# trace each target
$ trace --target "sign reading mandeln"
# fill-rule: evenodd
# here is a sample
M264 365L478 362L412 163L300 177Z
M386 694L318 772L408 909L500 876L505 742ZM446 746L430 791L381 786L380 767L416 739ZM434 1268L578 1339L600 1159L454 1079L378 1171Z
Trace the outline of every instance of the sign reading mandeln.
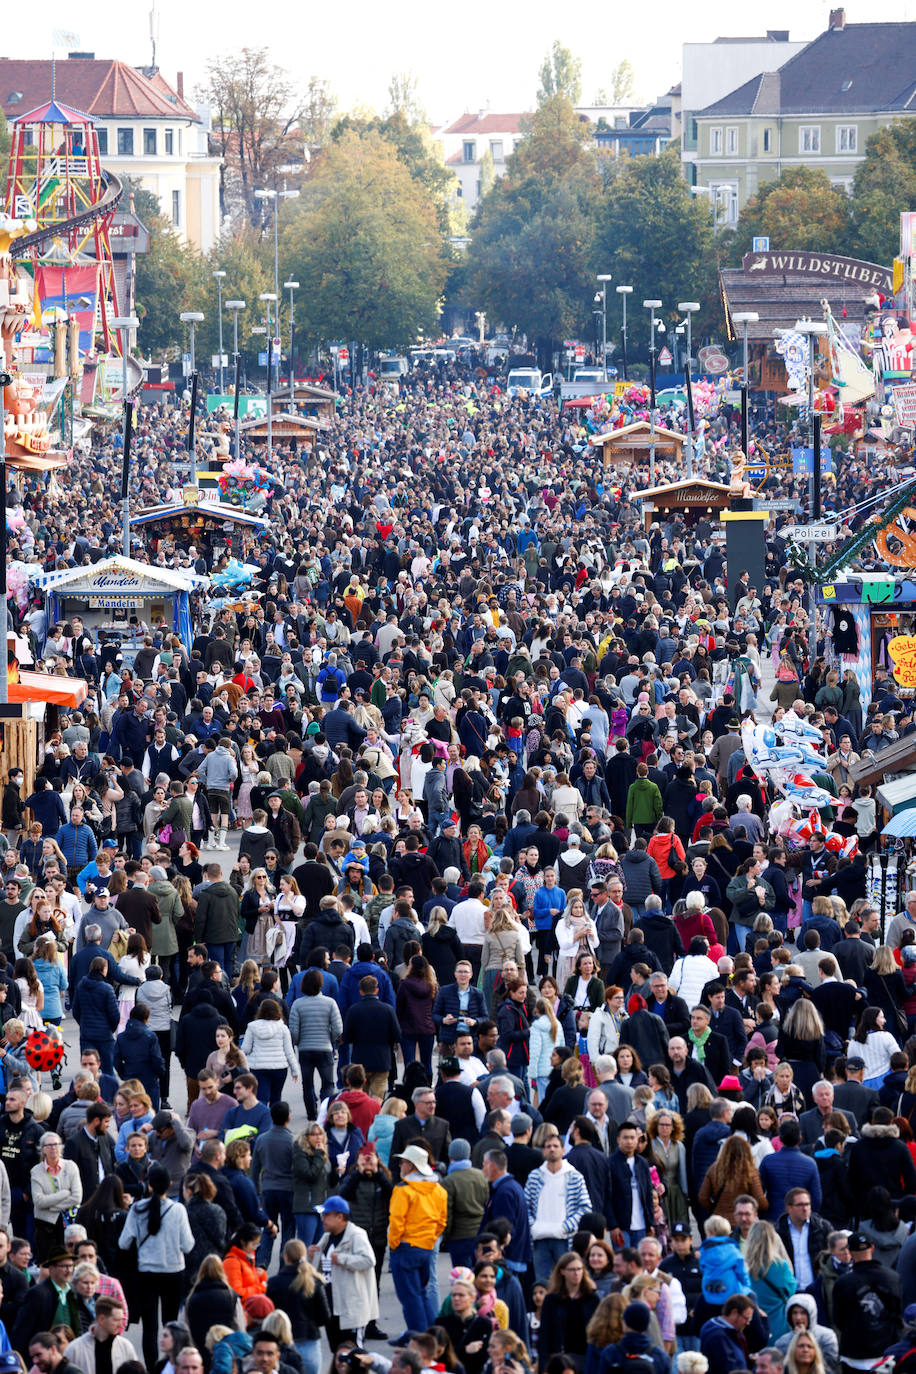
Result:
M744 272L765 277L800 276L823 278L823 282L845 283L877 288L887 295L892 294L892 277L890 268L873 263L841 256L805 252L753 253L744 254L742 265Z

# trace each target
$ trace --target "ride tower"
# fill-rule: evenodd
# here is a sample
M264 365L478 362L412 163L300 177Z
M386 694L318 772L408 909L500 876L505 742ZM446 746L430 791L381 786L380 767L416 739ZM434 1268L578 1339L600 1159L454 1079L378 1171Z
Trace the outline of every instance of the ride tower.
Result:
M120 180L102 169L98 135L91 117L57 100L53 93L49 101L17 118L12 125L6 211L16 221L34 221L38 228L12 244L12 257L31 262L35 286L34 323L40 329L41 313L56 308L79 323L79 353L84 357L94 349L96 331L101 331L100 353L120 356L120 332L110 326L119 313L109 233L112 219L122 192Z

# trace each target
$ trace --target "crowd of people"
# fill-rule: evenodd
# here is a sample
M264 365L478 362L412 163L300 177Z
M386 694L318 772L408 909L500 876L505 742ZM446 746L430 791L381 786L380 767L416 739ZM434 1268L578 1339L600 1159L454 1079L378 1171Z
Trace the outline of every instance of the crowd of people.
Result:
M87 1374L318 1371L326 1338L332 1371L471 1374L734 1374L846 1374L916 1353L916 891L888 921L869 899L864 856L877 839L876 801L851 768L913 727L912 710L880 671L870 702L833 652L826 624L809 660L807 596L774 521L767 534L767 583L728 568L715 523L673 516L646 529L634 496L644 478L605 473L577 421L454 367L441 376L351 394L316 449L274 453L269 537L189 546L176 534L134 554L164 566L220 572L232 551L254 566L245 590L202 594L187 645L162 622L141 626L135 655L76 619L54 624L37 598L16 612L37 664L87 681L89 697L47 733L40 758L12 766L2 794L0 1222L0 1369ZM26 478L12 552L47 569L94 562L119 546L111 438L61 486ZM793 710L820 731L831 829L858 842L843 854L773 824L774 789L745 759L740 726ZM181 418L150 411L135 428L134 501L151 505L180 490ZM727 415L709 426L700 470L715 473L733 437ZM63 1034L79 1044L79 1063L41 1072L41 1053ZM862 495L872 478L852 461L839 472L836 502ZM389 1360L379 1320L387 1285L402 1309ZM138 1320L142 1358L124 1333Z

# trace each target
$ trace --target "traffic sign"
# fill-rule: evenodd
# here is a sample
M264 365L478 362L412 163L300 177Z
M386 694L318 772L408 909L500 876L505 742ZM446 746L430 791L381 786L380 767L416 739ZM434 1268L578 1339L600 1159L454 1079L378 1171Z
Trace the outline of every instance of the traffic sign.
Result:
M768 236L757 236L752 238L752 251L755 253L768 253L770 248L770 240Z
M338 351L338 362L342 364L349 362L349 351L347 347L340 347Z
M823 523L806 525L798 525L785 528L782 533L789 536L796 543L818 542L830 542L836 539L838 534L837 524Z
M776 499L764 498L760 498L755 504L756 508L779 512L794 512L799 510L800 504L798 501L791 498L780 498Z
M669 366L673 363L673 358L671 353L667 346L663 346L657 358L661 366Z
M698 351L698 359L704 371L711 374L722 374L728 369L728 358L716 345L709 345Z

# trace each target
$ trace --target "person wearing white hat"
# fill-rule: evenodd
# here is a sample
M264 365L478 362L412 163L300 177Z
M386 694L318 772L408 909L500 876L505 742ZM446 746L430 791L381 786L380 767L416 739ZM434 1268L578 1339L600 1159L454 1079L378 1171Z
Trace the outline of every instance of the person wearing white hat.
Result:
M397 1156L401 1163L401 1180L394 1189L390 1205L388 1238L390 1267L396 1293L401 1304L407 1330L426 1330L436 1321L437 1307L429 1301L426 1291L436 1244L447 1224L448 1198L433 1169L429 1150L423 1143L408 1144Z

